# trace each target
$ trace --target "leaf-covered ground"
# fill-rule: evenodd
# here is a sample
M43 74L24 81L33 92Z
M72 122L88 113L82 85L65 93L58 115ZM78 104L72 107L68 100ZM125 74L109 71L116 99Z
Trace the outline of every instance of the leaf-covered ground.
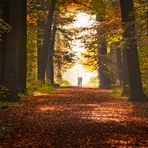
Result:
M18 106L0 109L0 132L6 132L5 136L0 137L0 148L68 148L107 148L114 147L121 148L123 147L144 148L148 147L148 116L147 103L136 103L128 102L126 98L115 98L110 96L107 90L90 89L78 88L59 88L54 94L50 94L45 96L37 96L33 98L25 98L23 101L21 106Z

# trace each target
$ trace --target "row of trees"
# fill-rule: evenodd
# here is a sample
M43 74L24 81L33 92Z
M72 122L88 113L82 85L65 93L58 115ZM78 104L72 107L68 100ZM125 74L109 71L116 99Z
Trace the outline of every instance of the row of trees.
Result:
M71 66L74 60L74 54L70 49L70 44L73 37L77 31L76 29L68 29L64 26L72 23L75 15L75 11L69 11L73 7L79 8L83 11L87 11L96 15L96 19L97 23L96 28L97 35L93 34L95 39L89 39L89 44L88 46L89 52L93 52L97 47L97 50L92 58L88 55L89 59L94 59L98 61L93 66L97 66L100 80L100 87L103 88L110 86L111 80L108 69L107 62L110 63L107 57L108 53L108 46L109 42L114 43L117 37L118 42L114 45L116 48L123 44L121 53L121 48L118 48L117 53L118 71L119 69L120 77L123 82L123 87L126 88L129 86L131 100L145 100L145 96L143 92L139 67L139 63L137 49L137 45L135 23L135 13L133 0L108 1L100 0L89 0L91 1L79 0L75 1L71 0L27 0L15 0L2 0L0 4L1 6L1 14L2 25L0 26L2 31L0 53L1 58L0 67L0 84L9 89L10 93L7 99L11 101L18 99L17 92L26 92L26 80L31 83L35 79L43 82L48 81L54 87L54 75L56 72L59 79L62 75L62 71ZM118 28L118 24L122 24L122 34L114 31ZM116 15L111 19L109 15L106 15L106 7L109 13ZM122 21L120 19L119 7L118 7L120 3ZM112 11L116 5L118 9L114 14ZM11 31L4 28L9 28L7 24L11 25ZM110 23L111 28L106 25L106 22ZM110 34L106 31L110 28ZM72 3L72 7L68 6ZM121 42L120 38L124 39Z
M50 1L41 1L37 0L39 1L28 1L28 14L27 18L28 22L28 77L27 77L29 81L33 81L34 77L35 78L43 82L47 80L50 84L54 86L54 74L58 75L58 78L61 78L62 74L61 75L62 71L71 66L74 61L74 54L70 48L71 36L73 36L74 32L63 28L63 26L72 22L73 21L73 17L69 15L70 16L63 15L67 10L62 6L61 6L63 2L61 1L51 1L51 3L48 2ZM35 46L32 48L31 44ZM33 51L34 55L33 57L32 53ZM34 37L32 40L32 36ZM34 59L32 62L32 58Z
M12 27L9 32L5 31L1 32L1 60L0 67L1 77L0 82L2 91L4 89L2 86L9 89L9 95L7 95L7 100L12 101L18 100L18 92L26 92L26 80L30 83L37 80L42 81L44 84L46 80L52 85L54 85L54 60L58 66L57 70L59 79L61 76L62 67L67 68L72 65L74 60L74 56L73 52L69 50L69 34L74 34L64 29L63 30L62 26L71 22L73 18L71 16L63 18L61 13L66 13L63 11L68 11L63 7L58 5L63 1L49 0L34 0L22 1L2 0L0 4L1 6L1 19L4 24L8 24ZM6 26L2 25L0 29L4 30ZM60 40L56 44L55 43L56 40ZM0 95L3 97L6 95ZM63 65L66 63L67 66Z
M135 99L144 100L146 98L143 92L140 71L139 66L138 51L137 46L140 48L146 48L145 45L147 45L145 37L146 37L147 28L145 27L147 23L146 14L146 2L134 1L129 0L125 1L119 0L121 1L111 1L95 0L93 4L93 8L95 9L95 13L97 22L96 28L97 32L96 34L92 34L91 39L85 36L84 40L88 39L86 45L87 51L82 56L85 58L81 61L87 68L91 69L98 69L100 85L101 88L109 88L113 86L116 82L117 78L120 80L120 84L123 88L123 95L129 95L131 100ZM139 6L141 14L143 12L142 22L141 25L137 19L138 14L135 15L135 6ZM143 26L143 31L139 34L137 32L141 26ZM139 42L140 38L144 38L143 39L143 43ZM147 72L145 70L144 80L147 76L146 75ZM143 83L147 85L146 82ZM139 38L137 38L138 34Z

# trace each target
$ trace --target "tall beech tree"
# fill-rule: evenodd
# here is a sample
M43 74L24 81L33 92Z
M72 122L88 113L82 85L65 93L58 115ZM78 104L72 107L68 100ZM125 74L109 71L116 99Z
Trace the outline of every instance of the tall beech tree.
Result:
M2 84L4 75L4 70L5 56L5 51L3 47L3 42L2 37L3 39L3 34L7 32L5 29L6 27L7 29L7 24L6 26L4 19L3 21L4 17L3 19L4 15L3 17L4 12L3 1L0 1L0 84Z
M19 33L18 37L20 41L19 44L20 44L19 47L18 59L19 57L18 64L18 88L19 90L24 92L25 90L26 92L26 86L27 70L27 48L26 50L27 34L26 20L27 12L27 0L23 0L20 2L19 0L19 6L18 10L20 14L19 14L20 19L18 17L18 20L20 20L19 24L19 29L18 33Z
M105 23L105 1L103 0L94 0L94 4L96 8L96 20L101 23L100 24L98 30L97 29L98 35L98 61L99 69L98 69L100 84L100 88L106 88L110 87L110 83L111 84L109 76L107 72L107 69L106 65L105 60L107 53L107 43L105 37L105 31L106 31L104 27Z
M50 46L48 52L48 57L46 69L46 77L47 81L49 81L53 86L54 82L54 62L53 58L54 50L55 41L57 28L55 23L54 22L52 29L50 41Z
M120 82L120 86L124 85L123 84L123 66L122 53L120 48L118 48L117 47L116 52L117 65L118 71L119 80Z
M126 47L123 47L122 52L123 68L122 66L123 70L123 83L122 87L123 87L122 95L125 96L129 96L129 76L128 71L128 67L127 63L128 65L127 60L127 56L128 52L126 51Z
M3 42L3 46L5 53L6 54L2 56L5 56L4 71L3 81L2 84L10 90L10 96L9 100L12 101L16 100L18 99L17 92L20 91L25 91L26 87L26 0L21 0L23 1L17 0L3 0L4 15L4 19L11 27L11 31L8 33L4 35Z
M32 48L35 49L34 52L36 52L36 48L37 48L37 55L35 54L35 60L32 60L31 58L33 54L31 53L31 55L28 57L28 65L29 65L28 70L30 71L28 72L28 78L30 77L30 79L27 80L31 80L31 78L36 78L36 77L32 77L33 76L33 71L34 71L35 76L36 76L36 66L38 70L37 74L38 80L44 81L45 79L50 82L53 83L54 78L54 67L55 67L55 65L53 65L53 54L52 53L53 52L53 44L54 44L54 42L60 42L53 39L54 38L53 35L54 33L54 24L59 27L61 28L64 26L71 23L74 17L65 15L66 13L69 13L67 9L60 5L59 0L57 4L55 4L56 5L56 9L54 8L53 16L52 16L52 25L51 25L51 30L49 30L50 28L49 24L47 20L49 19L49 13L51 16L50 11L51 11L50 4L52 4L51 1L39 0L33 2L31 1L28 2L28 7L30 8L28 9L28 17L27 17L30 25L28 27L30 26L30 27L34 28L35 31L32 30L32 31L28 29L30 32L28 32L28 35L30 36L28 37L28 41L31 43L30 45L28 44L29 51L28 48L29 54L31 50L30 50ZM43 64L45 59L45 56L47 56L45 53L45 41L46 41L46 47L48 43L48 52L46 51L48 55L45 67L47 69L45 70L45 75L44 72L42 70L44 66ZM34 39L31 38L30 40L29 37L31 37L31 35L30 34L34 35ZM49 37L45 40L46 36L47 33ZM48 33L46 29L48 23ZM35 48L31 44L35 45ZM36 63L36 60L39 61ZM33 64L30 63L34 63L34 67ZM62 42L65 42L65 41L62 41ZM37 59L36 59L36 56L37 56ZM32 41L30 41L32 39ZM36 38L37 35L37 38ZM50 36L49 35L50 34ZM45 77L46 76L46 78Z
M146 98L143 92L141 80L140 70L139 67L139 63L137 47L136 39L135 34L135 16L133 4L133 0L120 0L121 12L122 24L124 33L123 34L124 39L125 41L125 45L124 49L126 53L127 66L129 79L130 98L130 100L141 101L141 100L145 100Z
M42 59L45 58L41 56L43 56L42 52L44 52L43 48L43 44L45 33L45 23L46 25L45 16L44 18L41 14L39 17L38 26L38 37L37 35L38 39L37 41L38 55L38 70L37 74L38 80L43 80L44 78L43 74L42 73ZM49 1L43 0L38 0L38 5L40 5L40 11L44 12L45 10L48 11L50 11L46 9L49 8Z

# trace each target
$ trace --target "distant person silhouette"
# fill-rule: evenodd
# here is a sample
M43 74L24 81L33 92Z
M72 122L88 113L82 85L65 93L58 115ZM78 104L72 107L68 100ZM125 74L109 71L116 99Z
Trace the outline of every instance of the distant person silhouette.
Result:
M78 86L82 86L82 77L78 77Z

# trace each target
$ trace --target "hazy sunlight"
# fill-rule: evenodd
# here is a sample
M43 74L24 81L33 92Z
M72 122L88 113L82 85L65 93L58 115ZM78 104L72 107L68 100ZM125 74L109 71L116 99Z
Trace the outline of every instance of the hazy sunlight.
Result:
M95 21L94 17L89 15L90 14L83 13L79 13L78 15L77 13L76 20L71 26L80 28L81 27L88 27L94 24L95 22Z
M83 80L82 83L83 86L86 86L91 77L93 77L97 76L97 73L95 72L90 72L86 71L83 65L79 63L79 60L72 68L67 70L63 75L63 78L69 81L72 85L76 86L77 84L77 79L78 77L82 77ZM95 21L94 17L89 15L89 14L84 13L80 13L76 15L75 22L69 26L67 27L72 28L81 28L88 27L88 28L94 24L95 22ZM85 52L85 49L83 44L80 39L78 40L74 40L73 43L74 45L72 49L74 50L72 51L75 51L77 56L79 57L77 58L81 58L81 53ZM87 30L86 32L88 32Z

